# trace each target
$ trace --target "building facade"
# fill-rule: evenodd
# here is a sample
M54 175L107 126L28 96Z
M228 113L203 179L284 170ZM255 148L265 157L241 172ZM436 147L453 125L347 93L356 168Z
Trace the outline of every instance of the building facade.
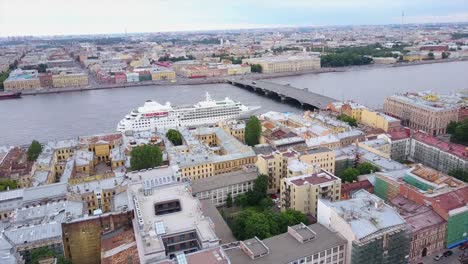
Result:
M281 179L281 190L280 194L281 210L294 209L302 212L308 215L317 216L317 203L319 199L328 199L331 201L336 201L340 200L341 194L341 179L326 171L322 170L318 170L313 173L309 174L285 178Z
M260 174L263 174L268 176L269 183L268 190L271 193L276 193L280 192L280 185L282 179L288 176L288 164L290 160L296 160L300 155L299 153L293 150L279 151L279 150L269 154L260 154L257 158L256 165Z

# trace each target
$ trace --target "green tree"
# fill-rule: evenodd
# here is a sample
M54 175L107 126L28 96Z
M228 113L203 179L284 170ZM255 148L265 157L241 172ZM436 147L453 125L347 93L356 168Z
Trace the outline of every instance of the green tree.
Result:
M227 196L226 202L226 206L229 208L232 207L233 203L233 200L230 192Z
M244 138L247 145L252 146L258 145L261 134L262 131L260 122L256 116L251 116L247 122L245 130Z
M158 146L151 145L147 145L137 146L132 149L131 154L131 158L130 162L132 170L138 170L151 168L161 166L162 164L162 152Z
M254 206L258 206L263 198L267 198L268 197L267 193L268 185L268 177L265 175L260 175L255 179L253 189L248 191L246 194L248 205Z
M263 239L267 238L271 236L270 229L269 220L266 216L265 214L256 212L254 214L250 215L250 217L245 221L245 225L244 236L247 239L257 236L259 239Z
M454 170L450 170L447 174L465 182L468 182L468 171L466 170L461 169L458 169Z
M240 207L244 207L248 205L248 203L247 196L244 194L241 194L237 195L234 201L235 205Z
M55 252L49 248L47 247L39 247L41 248L36 248L32 250L31 251L30 259L29 263L34 264L40 263L39 262L40 260L51 257L55 257Z
M47 64L44 64L42 63L38 65L38 72L41 73L45 73L47 69Z
M351 182L356 181L360 173L359 170L351 167L350 167L346 169L341 173L340 178L345 182Z
M380 171L379 170L379 168L375 166L368 162L364 162L364 163L359 164L356 168L359 172L360 175L369 174L372 172Z
M450 54L449 52L442 52L442 59L446 59L449 58Z
M300 223L308 224L308 220L306 215L302 212L291 209L288 209L284 212L280 213L279 217L280 225L280 233L288 232L287 231L287 227L290 226L296 225Z
M166 134L166 137L171 141L173 145L177 146L182 145L183 141L183 138L181 134L178 130L173 129L169 129Z
M465 143L468 142L468 120L465 120L456 127L454 133L452 137L454 137L455 140L461 143Z
M347 123L351 126L352 126L356 127L357 125L357 121L356 119L345 114L342 114L338 116L337 119Z
M428 53L428 59L430 60L434 60L435 58L434 54L432 51Z
M454 134L455 132L455 130L460 123L455 121L451 121L447 126L447 133L450 134Z
M0 191L3 191L17 189L18 187L17 182L15 180L5 179L4 180L0 180Z
M34 140L33 140L28 149L27 154L27 159L30 161L36 161L38 157L42 151L42 146L38 141Z
M251 67L251 72L258 73L262 73L262 69L263 70L261 65L257 64L252 64Z

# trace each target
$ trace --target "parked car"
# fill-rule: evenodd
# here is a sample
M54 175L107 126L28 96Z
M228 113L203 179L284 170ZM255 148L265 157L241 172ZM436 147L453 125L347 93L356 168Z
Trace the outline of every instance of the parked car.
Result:
M434 258L432 258L436 261L440 261L438 260L442 259L443 255L441 254L434 256Z
M443 255L444 257L448 257L452 255L454 253L450 250L448 250L444 252Z

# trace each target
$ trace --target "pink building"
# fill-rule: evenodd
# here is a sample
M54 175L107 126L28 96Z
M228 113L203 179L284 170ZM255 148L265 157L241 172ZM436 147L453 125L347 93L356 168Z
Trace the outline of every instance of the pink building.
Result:
M126 83L127 81L127 77L125 73L115 73L114 78L115 76L115 82L116 84L121 83Z

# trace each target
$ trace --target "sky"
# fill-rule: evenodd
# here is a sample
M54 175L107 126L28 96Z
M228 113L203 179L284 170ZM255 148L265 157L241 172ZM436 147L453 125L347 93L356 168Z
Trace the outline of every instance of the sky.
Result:
M134 32L154 32L256 28L310 26L397 24L401 23L401 13L405 13L404 23L468 22L468 0L281 0L153 0L0 0L0 36L95 34Z

